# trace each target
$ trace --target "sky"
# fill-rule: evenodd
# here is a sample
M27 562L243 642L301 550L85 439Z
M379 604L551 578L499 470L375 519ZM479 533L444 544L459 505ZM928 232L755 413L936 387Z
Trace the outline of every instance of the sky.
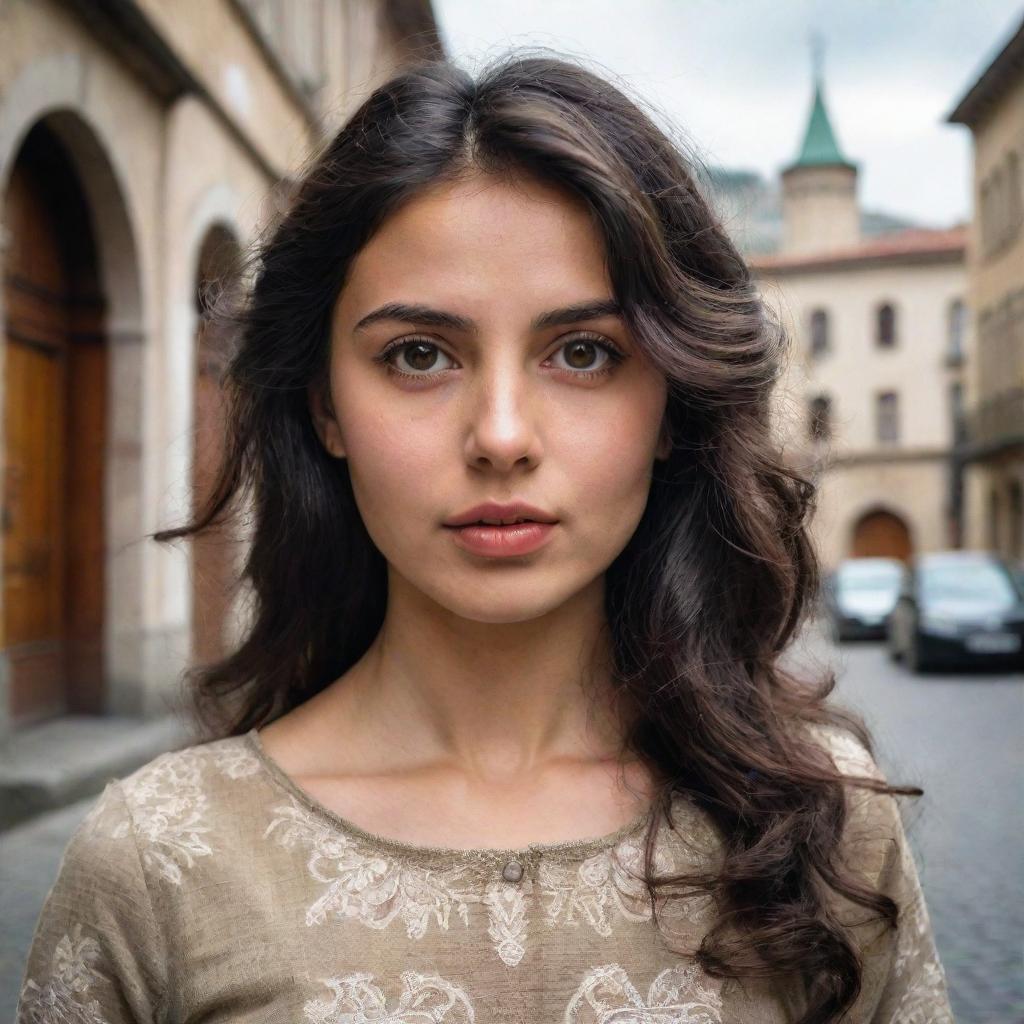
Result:
M973 158L969 128L944 120L1024 18L1024 4L1016 0L636 0L432 0L446 50L458 62L473 71L511 47L550 48L614 79L648 103L659 122L670 123L689 149L710 166L757 170L770 179L797 156L809 115L813 89L812 32L821 36L825 102L843 155L858 164L860 207L902 216L926 226L942 227L971 218Z

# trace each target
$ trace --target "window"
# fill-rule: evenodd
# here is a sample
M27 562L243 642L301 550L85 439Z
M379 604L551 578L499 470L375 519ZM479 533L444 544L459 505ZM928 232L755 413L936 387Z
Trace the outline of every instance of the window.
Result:
M1007 186L1008 194L1007 198L1009 229L1013 237L1024 221L1024 194L1022 190L1024 183L1021 179L1020 160L1016 151L1010 151L1007 156Z
M881 443L897 443L899 439L898 404L898 394L894 391L887 391L876 394L876 438Z
M828 313L822 309L814 309L811 314L810 323L811 353L812 357L817 357L829 350L829 332Z
M1002 165L996 167L992 174L991 204L992 230L992 245L993 251L1000 250L1005 240L1008 223L1008 205L1006 201L1005 176Z
M998 562L986 559L960 558L948 561L938 558L924 564L921 570L921 584L922 598L929 602L976 601L997 609L1011 608L1015 603L1017 598L1012 578L1004 565Z
M813 397L810 403L808 425L808 436L813 440L824 440L831 437L831 399L824 394Z
M946 359L947 365L954 366L959 365L963 362L964 354L964 336L966 324L966 307L961 299L957 298L950 302L948 309L947 322L947 350Z
M990 178L986 178L980 185L980 206L981 247L984 254L989 254L994 247L994 233L992 209L993 202L992 195L992 183Z
M893 348L896 343L896 334L895 311L891 303L884 303L876 310L876 346L886 348Z
M1015 149L1005 153L980 183L979 199L982 249L986 256L993 256L1016 239L1024 222L1024 183L1021 179L1020 155Z

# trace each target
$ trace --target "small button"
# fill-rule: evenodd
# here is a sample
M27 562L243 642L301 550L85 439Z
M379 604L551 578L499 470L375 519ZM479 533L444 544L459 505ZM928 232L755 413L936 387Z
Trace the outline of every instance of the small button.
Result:
M523 866L517 860L510 860L504 867L502 873L504 879L511 882L519 882L523 876Z

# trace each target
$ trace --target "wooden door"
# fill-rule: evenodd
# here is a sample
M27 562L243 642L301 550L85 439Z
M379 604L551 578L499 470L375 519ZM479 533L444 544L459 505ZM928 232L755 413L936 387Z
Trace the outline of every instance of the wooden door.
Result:
M4 200L4 222L10 238L4 265L4 411L2 541L3 606L2 642L10 666L9 713L16 727L70 711L99 711L102 703L103 667L104 558L102 485L105 442L106 348L102 332L102 307L90 285L92 275L80 272L80 259L89 252L80 210L69 199L76 187L53 149L41 144L15 163ZM55 199L55 176L64 175L63 198Z
M902 519L891 513L884 511L875 511L866 515L859 520L854 530L852 547L850 557L890 557L908 561L911 553L911 543L908 529Z

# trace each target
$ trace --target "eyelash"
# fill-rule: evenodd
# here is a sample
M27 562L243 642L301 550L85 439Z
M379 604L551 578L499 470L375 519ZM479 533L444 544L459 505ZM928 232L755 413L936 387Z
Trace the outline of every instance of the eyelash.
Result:
M565 340L562 347L575 342L588 342L604 350L609 356L608 362L599 370L563 371L574 377L588 379L600 378L614 372L627 357L618 347L600 335L582 333ZM397 340L389 344L381 353L374 357L375 361L383 364L386 371L393 376L420 381L440 374L427 372L416 374L407 373L396 368L391 358L393 354L417 344L440 348L437 343L427 338L414 337Z

